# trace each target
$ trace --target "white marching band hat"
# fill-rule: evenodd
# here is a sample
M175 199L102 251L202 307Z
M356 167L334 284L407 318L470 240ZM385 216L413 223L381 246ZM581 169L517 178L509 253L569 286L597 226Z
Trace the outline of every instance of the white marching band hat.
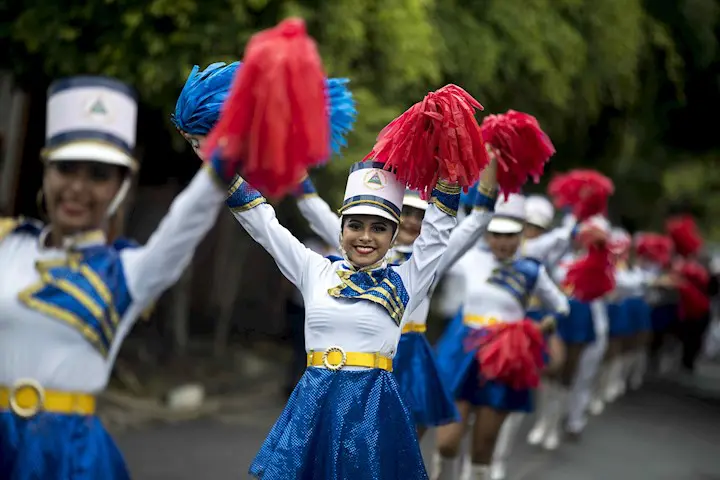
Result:
M62 79L54 82L49 86L46 125L46 141L42 156L45 161L90 161L111 164L126 167L134 172L139 167L133 156L136 139L137 109L137 99L134 90L124 83L111 78L99 76L78 76Z
M423 211L427 210L428 206L429 206L428 202L422 199L417 191L406 189L403 199L403 206L406 206L418 209Z
M598 214L589 218L582 223L593 227L609 235L611 232L611 225L608 219L604 215Z
M390 220L399 224L405 189L405 185L398 181L394 173L384 169L384 163L367 161L354 164L350 169L343 204L339 211L340 215L376 215Z
M525 203L525 214L526 222L546 230L550 227L553 221L555 213L555 210L552 204L546 197L539 195L531 195L526 198Z
M502 234L518 234L523 230L525 221L525 197L520 194L510 194L506 200L502 195L498 198L493 217L489 223L487 229L488 232Z

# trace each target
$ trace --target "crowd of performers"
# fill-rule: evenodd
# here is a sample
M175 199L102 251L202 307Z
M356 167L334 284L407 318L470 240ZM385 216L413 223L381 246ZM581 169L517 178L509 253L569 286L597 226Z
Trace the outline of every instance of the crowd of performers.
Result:
M126 479L130 476L118 449L96 416L96 396L106 387L118 350L134 323L181 274L225 204L246 232L272 256L282 273L303 294L306 369L249 469L259 479L502 479L523 416L535 414L528 441L550 451L558 448L565 433L580 435L590 413L643 384L652 330L662 330L678 314L689 321L707 314L708 274L695 259L702 245L691 220L682 217L668 222L668 235L641 232L633 237L607 220L607 202L614 189L610 180L597 172L577 169L552 179L547 197L521 194L528 177L537 181L556 150L533 116L514 111L475 119L482 106L463 89L452 84L430 93L382 130L371 153L351 167L339 216L319 197L306 173L340 151L357 113L346 79L326 78L315 46L301 21L292 19L251 38L241 62L192 69L171 119L204 163L144 246L109 236L108 225L123 202L139 165L134 157L137 104L132 88L105 77L75 77L54 82L48 92L44 182L38 199L45 213L45 223L24 218L0 219L0 477L4 479ZM434 348L425 337L430 301L441 279L462 279L462 307ZM291 193L313 230L340 254L326 257L307 248L279 223L268 198L278 198ZM423 459L418 442L428 429L437 429L434 459ZM561 224L554 226L555 206L564 213ZM468 433L469 453L460 449Z

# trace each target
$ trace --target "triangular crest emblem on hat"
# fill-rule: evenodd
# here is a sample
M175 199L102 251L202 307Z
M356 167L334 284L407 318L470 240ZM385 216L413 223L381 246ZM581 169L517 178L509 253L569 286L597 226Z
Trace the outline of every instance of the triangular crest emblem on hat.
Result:
M373 175L368 178L367 183L369 184L382 185L382 181L379 176L377 172L374 172Z
M97 99L96 101L92 103L89 112L94 115L105 115L108 113L106 108L101 99Z

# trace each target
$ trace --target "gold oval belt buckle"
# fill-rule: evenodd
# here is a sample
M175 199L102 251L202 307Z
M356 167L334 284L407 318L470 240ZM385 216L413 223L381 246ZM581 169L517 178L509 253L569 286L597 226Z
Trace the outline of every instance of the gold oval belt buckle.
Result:
M45 402L45 390L37 380L27 378L29 379L18 379L9 392L9 406L11 411L16 415L22 418L30 418L40 412ZM25 389L32 390L37 398L36 402L33 406L27 407L21 406L18 401L18 394Z
M325 350L322 358L322 362L325 367L329 370L333 371L337 371L341 369L346 365L347 361L347 355L343 348L338 346L331 346ZM333 364L329 362L329 355L335 352L341 354L341 360L338 364Z

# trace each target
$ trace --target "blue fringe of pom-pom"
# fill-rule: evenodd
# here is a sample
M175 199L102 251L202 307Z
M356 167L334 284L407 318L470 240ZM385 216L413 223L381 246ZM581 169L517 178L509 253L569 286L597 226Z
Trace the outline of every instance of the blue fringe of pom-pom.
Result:
M329 78L325 81L327 87L330 111L329 117L331 130L331 151L335 154L340 154L341 149L347 147L347 134L352 131L357 114L356 107L356 103L351 92L347 87L350 79L344 78Z
M477 193L478 181L473 186L469 188L467 192L461 190L460 197L460 204L467 206L474 206Z

